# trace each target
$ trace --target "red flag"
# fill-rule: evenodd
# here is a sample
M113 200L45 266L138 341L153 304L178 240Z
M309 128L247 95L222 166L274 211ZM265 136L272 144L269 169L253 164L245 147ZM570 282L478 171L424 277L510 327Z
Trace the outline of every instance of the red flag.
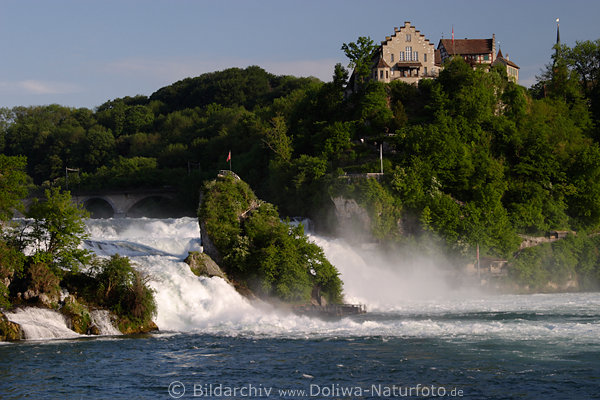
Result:
M452 43L454 46L454 30L452 25Z
M229 162L231 159L231 151L229 151L228 156L226 160L226 162Z

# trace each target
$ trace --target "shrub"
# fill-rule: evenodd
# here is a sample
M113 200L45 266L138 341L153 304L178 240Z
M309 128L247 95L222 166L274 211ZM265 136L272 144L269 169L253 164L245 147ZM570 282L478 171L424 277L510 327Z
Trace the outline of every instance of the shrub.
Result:
M53 271L49 264L42 261L38 261L34 259L25 269L26 284L28 289L31 289L34 293L45 294L50 298L58 298L60 291L60 285L59 287L60 280Z
M101 305L108 307L121 318L135 323L146 324L156 313L156 305L152 290L146 285L147 280L139 271L135 270L131 264L130 259L116 254L109 259L101 261L96 268L97 289L96 290L96 301Z
M0 307L9 308L11 304L9 298L9 285L14 276L19 274L22 272L25 259L24 255L17 249L3 241L0 241Z

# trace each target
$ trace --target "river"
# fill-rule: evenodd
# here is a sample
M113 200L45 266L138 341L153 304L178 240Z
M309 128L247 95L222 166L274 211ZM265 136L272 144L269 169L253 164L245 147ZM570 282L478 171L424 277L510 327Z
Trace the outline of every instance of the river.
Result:
M189 251L200 249L198 225L194 218L171 219L124 219L88 220L89 239L84 246L104 257L117 253L131 257L138 267L150 275L158 306L156 322L161 332L134 336L105 335L98 338L63 332L59 316L39 316L26 341L0 344L0 399L91 398L97 399L154 398L424 398L435 397L479 399L577 399L600 398L600 293L516 295L490 295L471 288L455 288L444 280L438 262L418 257L383 257L340 240L312 236L341 273L347 300L367 304L368 314L327 321L292 315L265 303L247 301L219 278L197 278L182 261Z

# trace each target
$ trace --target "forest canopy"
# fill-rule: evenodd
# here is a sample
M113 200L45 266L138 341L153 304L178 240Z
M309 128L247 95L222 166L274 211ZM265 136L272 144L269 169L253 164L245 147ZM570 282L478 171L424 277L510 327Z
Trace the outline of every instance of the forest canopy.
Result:
M377 239L399 241L434 233L449 251L472 258L477 244L485 255L508 258L519 249L520 235L544 235L550 230L576 231L581 235L596 233L600 225L599 67L600 39L557 48L553 59L530 90L509 81L503 68L474 69L459 58L449 61L436 79L424 79L416 86L397 81L386 84L366 79L351 87L348 69L336 64L330 82L270 74L257 66L229 69L179 81L150 95L113 99L93 110L55 105L4 109L0 113L0 150L9 157L27 157L26 171L38 186L64 186L65 167L78 168L81 174L72 177L73 190L170 185L177 187L191 210L197 206L197 187L227 166L226 157L231 152L231 167L263 198L276 205L284 216L304 215L325 222L333 193L362 193L371 204L369 210L388 210L374 219L385 232ZM340 178L351 173L379 172L379 145L383 145L384 177L367 185ZM342 47L355 67L364 67L364 53L372 50L372 43L367 40ZM357 191L345 185L360 185Z

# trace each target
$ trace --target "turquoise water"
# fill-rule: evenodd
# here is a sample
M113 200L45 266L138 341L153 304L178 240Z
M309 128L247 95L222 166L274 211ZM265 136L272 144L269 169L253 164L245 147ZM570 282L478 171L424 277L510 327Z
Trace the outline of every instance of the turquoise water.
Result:
M329 322L291 315L266 304L248 302L221 280L194 277L180 260L189 250L198 247L197 225L193 219L172 220L121 220L91 221L88 225L92 238L88 246L101 254L129 254L140 267L150 274L160 308L156 319L160 333L138 336L77 337L61 340L61 329L33 331L37 338L17 343L0 343L0 399L61 399L200 398L316 398L433 398L504 399L600 399L600 293L489 296L474 290L454 290L427 273L429 266L421 259L416 272L404 265L401 276L394 272L395 267L339 241L316 238L341 271L347 297L368 304L369 314ZM35 323L60 325L54 316L43 315Z

